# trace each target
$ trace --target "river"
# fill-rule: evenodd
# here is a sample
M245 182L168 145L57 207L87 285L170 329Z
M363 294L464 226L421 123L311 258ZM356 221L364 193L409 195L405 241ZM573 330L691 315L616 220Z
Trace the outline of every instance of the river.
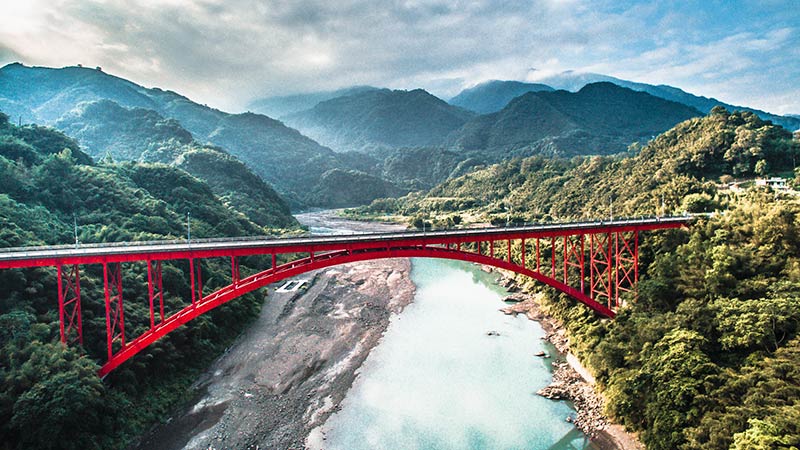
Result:
M504 292L495 282L495 276L467 263L429 259L413 259L411 278L417 289L413 302L401 314L393 316L380 344L371 351L339 411L331 416L323 426L313 431L308 441L309 448L334 450L425 449L594 449L587 437L564 419L575 414L570 404L545 399L534 394L552 380L550 360L533 356L541 350L560 358L552 346L540 338L545 334L540 325L521 316L513 317L499 313Z

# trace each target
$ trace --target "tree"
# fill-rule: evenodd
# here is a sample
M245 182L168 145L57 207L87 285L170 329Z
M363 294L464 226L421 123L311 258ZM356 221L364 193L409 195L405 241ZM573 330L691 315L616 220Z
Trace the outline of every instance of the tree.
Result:
M755 167L755 173L763 177L767 175L769 169L768 164L764 159L761 159L756 162Z

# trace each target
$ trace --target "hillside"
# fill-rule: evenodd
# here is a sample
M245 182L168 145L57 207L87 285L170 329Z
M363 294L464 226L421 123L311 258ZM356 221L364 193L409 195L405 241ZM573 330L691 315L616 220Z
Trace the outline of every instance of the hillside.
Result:
M250 293L158 341L104 380L97 378L98 362L105 358L105 313L103 301L103 271L98 264L81 267L80 281L85 347L60 345L58 311L53 302L58 283L53 268L5 270L0 273L0 362L0 440L4 448L41 448L88 449L123 448L148 425L167 418L197 374L239 334L258 313L263 297ZM184 239L187 217L190 213L192 238L259 235L265 230L218 197L208 185L180 169L162 164L93 162L73 140L50 128L28 125L20 127L9 124L4 113L0 118L0 247L75 243L75 224L80 244L129 240ZM134 264L125 266L125 325L134 334L149 328L150 314L140 301L149 295L144 265ZM163 268L165 307L169 314L187 305L188 269L180 264L166 263ZM211 289L222 286L230 276L230 262L206 260L202 268L204 283ZM244 272L263 265L265 261L245 258L241 261Z
M634 154L609 157L590 157L572 160L537 157L511 160L449 180L425 193L413 194L399 201L396 212L411 215L428 211L446 214L449 210L447 199L467 199L478 214L488 221L496 216L505 218L512 210L519 220L563 219L603 217L609 215L609 201L613 198L615 215L650 215L662 212L662 203L667 212L680 212L695 205L686 204L685 197L691 194L705 195L714 189L707 184L723 176L738 177L752 177L759 173L775 173L793 169L793 157L800 156L797 141L793 141L792 134L747 112L730 113L718 107L709 116L685 121L657 137Z
M288 205L274 190L240 161L216 147L204 146L196 142L191 134L174 119L166 119L153 110L141 108L125 108L110 100L101 100L81 103L58 120L55 126L79 141L88 154L98 161L109 157L116 161L159 162L179 167L206 182L215 194L246 214L256 223L266 228L284 228L298 225L291 215Z
M339 97L355 94L361 92L379 89L369 86L355 86L331 91L327 91L280 96L267 97L254 100L248 103L248 108L254 112L263 114L272 117L280 118L295 113L311 109L319 103Z
M372 153L394 148L439 145L449 133L461 127L474 114L459 108L455 107L420 89L409 91L396 91L382 89L362 92L329 100L318 104L312 109L286 116L286 123L325 145L342 152L358 151Z
M481 114L487 114L496 112L501 110L513 99L528 92L553 91L552 87L543 84L512 81L491 80L463 90L457 95L449 100L448 103Z
M586 86L576 93L564 91L548 92L529 92L515 99L499 112L477 117L450 136L448 145L469 152L479 152L493 154L497 160L513 155L521 156L539 154L564 156L594 154L608 154L622 152L633 142L644 142L684 120L702 114L693 108L607 83L594 83Z
M717 190L717 181L791 170L800 151L800 139L749 112L731 113L716 107L709 116L682 122L630 156L553 159L539 156L505 162L448 181L424 194L412 194L400 200L379 200L361 212L404 214L416 223L444 227L465 219L505 223L610 217L611 200L615 217L692 212L719 212L699 219L687 229L648 233L640 238L640 278L636 297L627 296L628 305L613 321L601 320L566 296L550 291L542 307L564 323L573 350L590 366L607 401L606 410L612 418L638 433L649 450L715 450L762 448L789 448L800 445L800 274L800 199L763 188L739 192ZM520 277L529 292L541 292L543 287Z
M331 151L280 122L265 116L251 113L229 114L194 102L174 92L146 88L95 69L72 67L57 69L24 66L16 63L0 68L0 110L5 110L13 118L20 118L23 123L40 123L50 125L69 124L68 132L81 131L85 137L91 136L91 130L85 130L67 116L83 102L110 100L125 108L140 108L158 113L163 119L174 119L199 142L223 147L228 153L246 163L253 172L297 204L303 204L303 194L309 185L315 183L323 173L332 168L350 168ZM135 124L130 123L128 143L132 146L137 145L132 135L136 131ZM102 143L102 133L95 133L91 137L97 145ZM153 141L153 137L141 136L140 140ZM169 133L175 130L157 130L156 137L163 131ZM165 123L166 128L173 126Z
M624 80L602 74L567 71L562 73L538 79L537 81L559 89L578 91L587 84L601 82L609 82L638 91L645 92L657 97L691 106L704 113L708 113L716 106L720 106L730 111L748 111L754 113L764 120L769 120L792 131L800 129L800 118L789 115L782 116L743 106L738 106L724 103L714 98L710 98L694 95L672 86L666 85L654 85Z

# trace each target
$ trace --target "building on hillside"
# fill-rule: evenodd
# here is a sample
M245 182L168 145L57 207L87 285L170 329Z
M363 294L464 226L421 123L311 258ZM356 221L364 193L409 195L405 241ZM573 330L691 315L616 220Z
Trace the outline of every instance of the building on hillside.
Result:
M786 179L779 177L771 177L773 178L761 179L756 179L755 182L756 186L766 186L770 187L775 190L785 190L789 189L786 183Z

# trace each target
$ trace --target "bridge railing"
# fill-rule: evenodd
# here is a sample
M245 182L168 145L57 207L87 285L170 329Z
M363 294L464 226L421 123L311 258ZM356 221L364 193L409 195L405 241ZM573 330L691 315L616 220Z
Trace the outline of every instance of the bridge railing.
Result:
M620 226L657 221L681 221L692 220L694 216L682 215L680 216L642 216L634 218L614 219L581 220L562 222L510 222L502 226L469 226L427 230L411 229L403 231L389 232L353 232L348 234L326 235L314 235L309 232L293 235L271 235L186 239L172 239L141 241L104 242L88 243L27 246L0 248L0 253L16 253L21 256L29 252L56 250L84 249L85 250L126 247L136 247L178 245L207 244L237 242L284 241L305 241L323 238L328 242L345 241L355 239L370 239L384 237L402 238L423 235L441 235L455 232L469 234L475 234L484 233L488 231L513 229L518 230L533 229L545 231L601 226Z

